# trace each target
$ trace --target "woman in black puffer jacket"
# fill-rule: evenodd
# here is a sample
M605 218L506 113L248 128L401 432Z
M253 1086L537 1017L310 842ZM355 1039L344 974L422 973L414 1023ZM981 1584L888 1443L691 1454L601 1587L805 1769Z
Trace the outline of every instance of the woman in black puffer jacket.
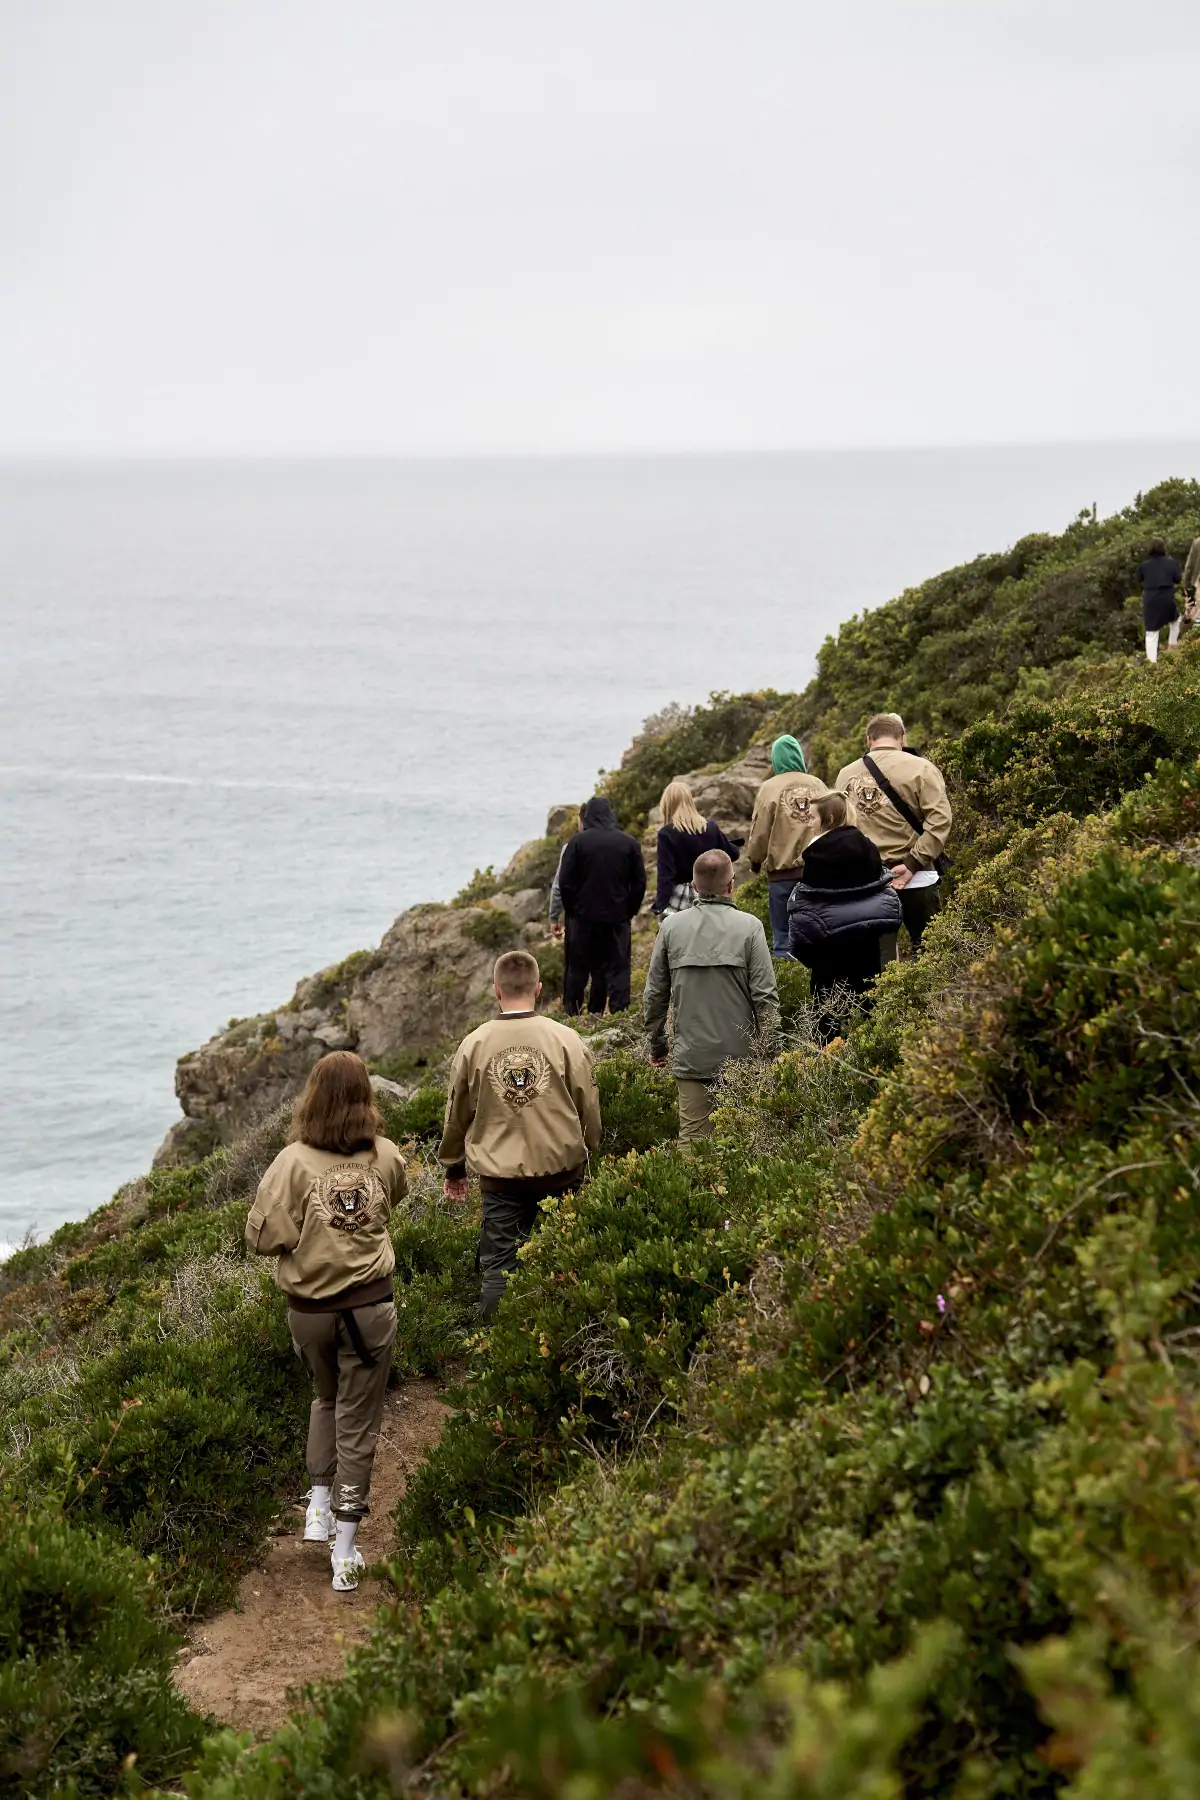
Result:
M822 828L805 849L802 865L803 879L793 887L788 906L791 949L795 958L810 969L813 1004L817 1007L819 1028L827 1039L838 1030L837 1011L822 1004L839 987L859 996L867 994L884 964L896 957L896 940L902 917L899 897L891 887L892 873L884 864L879 852L862 831L847 822L847 801L835 792L812 802Z

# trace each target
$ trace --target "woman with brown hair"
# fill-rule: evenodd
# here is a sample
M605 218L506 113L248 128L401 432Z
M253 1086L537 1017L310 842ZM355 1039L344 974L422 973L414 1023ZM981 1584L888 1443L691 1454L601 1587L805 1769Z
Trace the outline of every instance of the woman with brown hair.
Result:
M312 1484L304 1530L304 1541L327 1543L332 1539L333 1588L340 1592L355 1590L364 1561L354 1542L359 1520L364 1516L397 1325L393 1292L394 1252L387 1230L391 1209L406 1193L404 1165L396 1145L385 1137L366 1065L353 1052L335 1051L317 1062L295 1107L289 1143L266 1171L248 1217L245 1236L251 1252L278 1257L275 1280L286 1296L293 1346L315 1382L307 1442L307 1467Z
M671 911L683 910L693 905L692 871L699 856L709 850L723 850L735 863L740 853L742 840L729 839L713 819L705 819L696 806L690 786L682 780L673 780L664 790L659 803L663 821L657 836L657 888L652 910L660 917Z
M897 935L902 919L901 901L892 886L894 877L874 843L852 822L847 797L839 792L818 797L812 804L819 828L804 849L800 881L793 885L788 901L791 949L796 960L808 967L819 1034L826 1040L845 1028L847 1010L830 999L836 990L857 998L862 1009L870 1009L870 990L885 963L895 959Z

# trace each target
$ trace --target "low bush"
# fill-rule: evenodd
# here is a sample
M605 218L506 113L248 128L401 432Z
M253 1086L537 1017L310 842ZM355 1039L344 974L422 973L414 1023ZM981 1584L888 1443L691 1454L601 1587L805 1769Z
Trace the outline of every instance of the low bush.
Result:
M602 1128L601 1155L614 1156L647 1151L678 1136L677 1086L669 1071L652 1068L645 1058L628 1051L620 1051L596 1064L596 1076L601 1108Z
M443 1438L410 1484L398 1516L404 1543L460 1531L489 1514L504 1518L525 1509L535 1494L563 1478L587 1454L629 1443L684 1371L712 1303L748 1273L752 1235L736 1216L725 1185L672 1152L660 1151L607 1163L575 1195L544 1205L549 1220L522 1253L522 1265L480 1341Z
M203 1733L202 1722L191 1713L169 1680L177 1642L163 1619L153 1566L125 1547L95 1536L51 1507L28 1512L0 1507L0 1794L21 1800L48 1795L106 1796L144 1791L143 1784L173 1782L195 1760Z
M520 928L510 912L504 907L485 907L471 913L462 926L463 935L486 948L498 951L516 944Z
M779 714L794 697L770 691L740 695L713 692L708 705L682 711L668 729L640 739L617 770L601 776L601 783L622 827L638 836L645 830L649 810L656 805L666 784L685 772L732 761L742 753L765 721Z

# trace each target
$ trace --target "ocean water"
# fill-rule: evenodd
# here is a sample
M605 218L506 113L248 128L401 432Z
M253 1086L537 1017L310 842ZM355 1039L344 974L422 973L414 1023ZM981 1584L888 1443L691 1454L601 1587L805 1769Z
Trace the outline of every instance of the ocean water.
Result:
M826 633L927 575L1036 529L1060 529L1085 505L1109 512L1155 481L1200 467L1198 443L714 457L468 462L0 464L0 1094L0 1242L81 1216L144 1168L174 1116L173 1063L229 1020L284 1001L298 978L376 940L403 906L451 895L473 872L542 830L548 804L583 797L652 710L722 689L802 686Z

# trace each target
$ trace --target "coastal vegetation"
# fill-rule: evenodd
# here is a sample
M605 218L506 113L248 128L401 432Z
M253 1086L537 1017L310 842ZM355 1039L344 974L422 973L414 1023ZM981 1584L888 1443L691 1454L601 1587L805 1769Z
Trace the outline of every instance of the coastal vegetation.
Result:
M888 969L871 1016L850 1015L828 1049L811 1030L804 972L784 968L784 1051L730 1069L712 1142L687 1159L675 1148L674 1084L647 1062L634 1019L595 1021L604 1151L579 1194L552 1205L494 1322L474 1323L476 1211L444 1202L430 1149L441 1105L436 1057L387 1120L410 1162L411 1202L397 1214L398 1373L444 1377L455 1411L397 1510L392 1599L343 1680L311 1692L289 1727L259 1746L190 1714L169 1679L175 1645L204 1611L227 1602L282 1504L298 1492L306 1392L277 1292L241 1251L246 1203L286 1130L286 1105L190 1167L156 1172L0 1269L0 1795L137 1793L165 1784L198 1800L380 1800L396 1792L509 1792L587 1800L615 1790L884 1800L888 1796L1181 1800L1200 1789L1200 1667L1195 1649L1200 1475L1200 644L1145 666L1127 596L1148 535L1179 555L1200 531L1200 486L1170 481L1121 512L950 571L842 628L804 694L723 695L660 719L605 781L622 821L638 829L669 776L731 761L783 728L799 733L819 774L850 759L868 713L894 706L946 772L956 812L952 895L920 958ZM761 883L748 882L738 903L762 911Z

